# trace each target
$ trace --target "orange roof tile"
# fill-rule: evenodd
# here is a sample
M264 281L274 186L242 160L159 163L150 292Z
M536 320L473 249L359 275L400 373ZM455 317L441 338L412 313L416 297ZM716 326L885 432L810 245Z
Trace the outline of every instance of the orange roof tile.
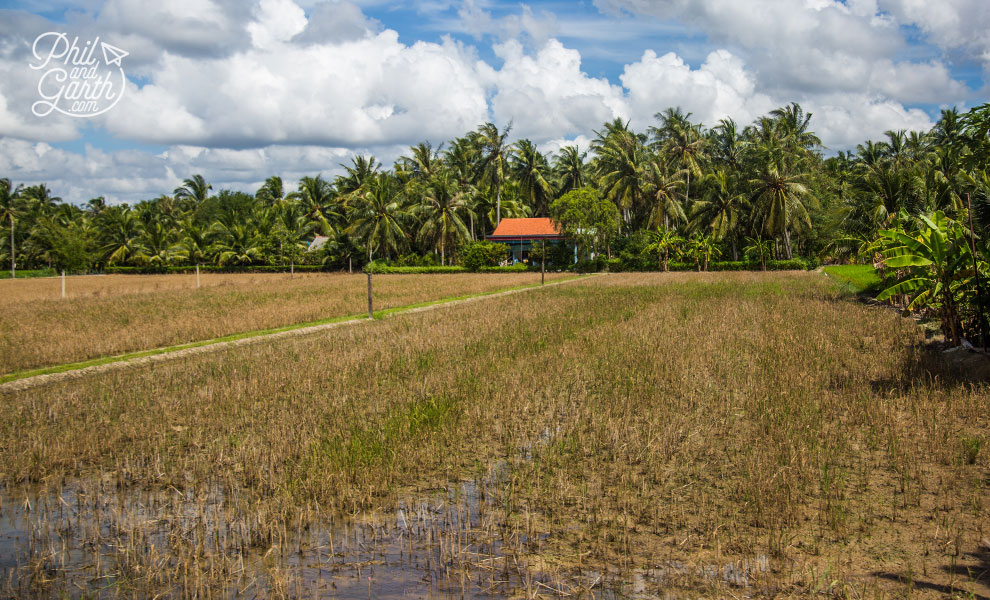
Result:
M558 236L562 233L549 218L506 218L501 221L496 229L490 237L518 237L541 236Z

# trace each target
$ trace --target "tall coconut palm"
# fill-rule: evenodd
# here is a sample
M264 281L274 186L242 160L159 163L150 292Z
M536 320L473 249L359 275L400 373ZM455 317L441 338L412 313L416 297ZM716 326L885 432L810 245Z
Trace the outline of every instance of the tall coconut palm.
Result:
M558 180L558 193L562 195L572 190L585 187L587 179L585 161L588 152L581 152L578 146L564 146L554 160L553 168Z
M20 196L24 186L20 185L14 187L9 178L2 178L0 181L0 224L4 221L8 221L10 230L10 270L12 279L15 275L16 264L15 255L15 221L19 218L23 211Z
M440 148L435 149L430 142L422 142L410 148L410 156L403 156L396 160L396 174L404 180L413 179L430 179L443 165Z
M649 219L649 226L656 227L670 228L672 222L686 222L686 216L683 207L676 196L678 189L683 182L679 175L670 173L668 167L660 157L654 154L650 157L644 172L645 182L644 191L652 201Z
M466 194L458 189L456 178L446 170L432 175L422 197L423 203L413 208L413 212L422 222L418 234L420 240L440 249L441 264L446 264L449 250L451 254L457 243L468 239L470 233L461 216L468 212Z
M661 129L664 133L663 142L661 146L662 152L672 160L681 169L685 176L684 203L685 208L690 205L691 178L701 176L701 160L705 145L705 139L701 136L700 127L693 125L688 121L690 113L682 119L676 120L669 115L657 114L663 123Z
M708 231L714 240L720 241L729 236L734 261L737 257L736 240L736 230L743 204L746 196L738 191L727 169L719 169L706 175L703 186L705 190L702 200L696 201L692 209L692 227Z
M512 126L511 122L501 133L495 124L488 122L481 126L471 137L473 143L478 149L477 179L493 191L495 198L495 228L500 223L502 210L501 209L503 190L508 172L508 159L511 151L507 141L508 136Z
M220 266L231 265L251 265L263 259L260 236L250 223L239 223L228 225L218 221L212 228L215 241L212 250L214 254L216 263Z
M180 201L182 210L186 211L194 209L203 204L209 197L209 193L213 189L211 184L209 184L201 174L196 174L189 178L184 180L181 186L175 189L173 193L176 199Z
M297 200L308 218L315 223L316 230L325 235L331 234L334 223L341 218L342 214L341 208L337 204L333 188L330 182L318 175L314 177L302 177L298 185L298 190L291 195L293 199Z
M756 217L761 221L764 231L783 237L787 259L793 258L791 243L791 230L802 224L810 228L811 222L805 202L814 202L807 187L803 182L803 175L790 170L783 160L772 160L757 168L756 177L749 182L752 190L751 200L756 208Z
M554 194L553 188L550 182L551 174L549 163L545 157L530 140L526 139L517 142L514 146L510 161L511 171L519 185L521 194L535 215L542 216L547 216L550 202Z
M158 267L165 267L186 256L182 248L178 246L179 232L169 224L162 221L158 221L145 228L138 241L138 246L134 257L136 261L143 265Z
M643 206L645 197L644 186L644 177L647 155L643 137L628 129L628 123L613 122L606 124L606 129L600 132L596 131L597 137L593 144L595 153L594 168L599 178L599 186L604 196L615 203L623 212L623 219L627 226L631 226L633 221L633 212L640 210Z
M405 224L408 215L403 200L403 189L394 177L386 173L378 173L352 196L353 209L352 222L347 232L365 241L367 245L368 259L371 263L375 250L383 250L387 252L398 253L407 240Z
M378 174L382 164L376 160L374 156L357 155L352 157L351 165L339 164L345 169L346 175L338 176L334 181L334 186L340 196L345 196L359 189L374 178Z
M285 198L285 192L282 178L279 176L271 176L266 179L264 184L259 188L255 194L256 199L260 200L265 206L273 206L282 202Z
M96 217L96 224L101 243L99 249L100 255L106 265L124 264L131 260L139 249L138 239L141 232L141 224L136 214L125 205L109 206Z

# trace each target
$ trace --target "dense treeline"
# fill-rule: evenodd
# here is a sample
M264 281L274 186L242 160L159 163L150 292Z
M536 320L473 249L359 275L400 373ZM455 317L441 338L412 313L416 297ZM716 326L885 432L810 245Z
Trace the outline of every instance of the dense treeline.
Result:
M100 197L78 206L62 202L45 184L25 187L0 179L0 223L9 228L10 241L0 253L5 263L22 268L56 267L76 271L114 266L161 267L186 264L243 265L318 263L334 268L363 264L369 255L403 264L456 264L468 243L485 237L502 217L559 216L561 197L577 189L615 205L615 231L601 226L593 240L585 240L584 251L622 257L643 267L662 268L671 261L752 260L790 259L799 256L836 260L871 259L879 233L911 218L941 210L948 219L966 220L966 196L971 194L979 232L990 222L987 138L990 104L965 114L948 109L930 132L888 132L885 140L867 142L856 151L824 159L822 143L809 128L811 115L792 103L744 127L727 119L707 129L677 108L656 114L656 125L638 133L620 119L604 124L587 151L570 145L554 155L542 154L531 140L508 141L510 129L489 124L437 147L421 142L386 171L374 157L356 156L333 181L320 175L302 178L295 190L286 190L280 177L272 175L255 194L215 189L200 175L193 175L171 193L131 205L109 205ZM331 238L320 252L305 252L316 234ZM983 253L987 239L979 235Z

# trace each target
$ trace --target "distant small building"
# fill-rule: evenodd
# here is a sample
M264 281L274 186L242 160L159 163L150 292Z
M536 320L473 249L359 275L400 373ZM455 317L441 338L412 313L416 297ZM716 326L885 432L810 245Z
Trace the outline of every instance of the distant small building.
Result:
M512 263L526 261L534 248L538 248L542 244L550 244L564 242L565 238L555 223L550 218L504 218L499 224L491 235L486 237L487 241L509 245Z
M320 250L328 241L330 238L327 236L316 236L312 242L309 245L307 249L308 252L312 252Z

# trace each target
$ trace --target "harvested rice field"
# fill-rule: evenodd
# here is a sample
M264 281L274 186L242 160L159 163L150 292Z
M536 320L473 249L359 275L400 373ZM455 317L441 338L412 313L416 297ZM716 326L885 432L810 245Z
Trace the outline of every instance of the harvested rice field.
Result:
M990 457L990 385L949 368L913 321L857 301L819 273L615 274L416 313L403 313L338 329L78 379L0 396L0 595L19 597L458 598L464 597L571 598L723 597L990 598ZM156 302L190 314L227 306L239 328L261 327L287 304L285 319L309 320L331 313L361 312L362 277L331 301L326 277L284 283L280 295L238 286L130 294L126 300L85 297L69 322L85 321L86 307L117 301L141 306L134 314L157 314ZM490 289L486 279L382 278L396 304ZM60 356L5 358L7 369ZM156 344L169 343L174 326L154 326ZM206 316L190 335L211 335ZM115 352L76 344L76 352Z

